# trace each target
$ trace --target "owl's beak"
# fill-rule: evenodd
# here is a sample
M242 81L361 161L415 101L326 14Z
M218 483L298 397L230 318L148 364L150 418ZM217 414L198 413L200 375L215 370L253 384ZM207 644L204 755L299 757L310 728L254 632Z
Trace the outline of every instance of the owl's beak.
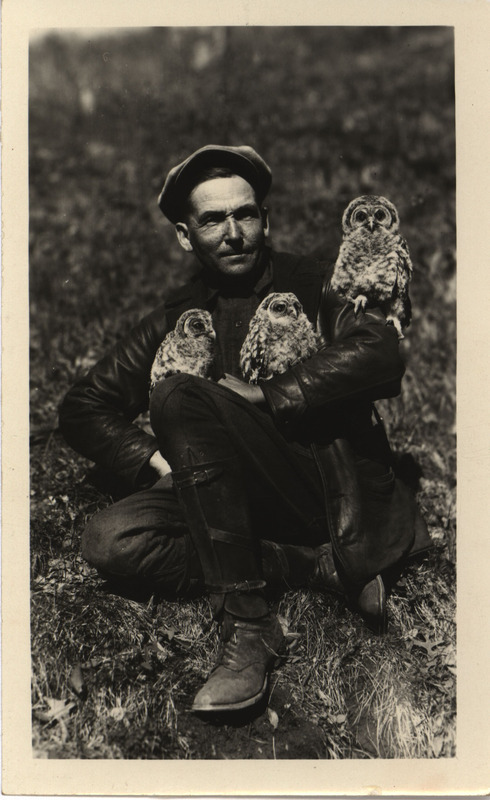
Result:
M367 224L367 226L372 233L376 225L376 220L375 222L374 218L370 218Z

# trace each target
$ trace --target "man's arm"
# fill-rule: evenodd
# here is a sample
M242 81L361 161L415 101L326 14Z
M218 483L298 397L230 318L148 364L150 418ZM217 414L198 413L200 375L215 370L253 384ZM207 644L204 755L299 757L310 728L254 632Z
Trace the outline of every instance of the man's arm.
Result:
M148 484L152 478L165 473L166 463L158 452L158 445L155 438L131 423L137 416L148 408L148 396L150 371L156 350L166 332L165 311L161 306L142 321L104 358L68 392L60 408L60 429L69 444L80 453L98 464L117 473L133 488Z
M385 317L379 309L370 309L356 317L351 304L332 303L331 296L327 307L327 292L325 292L320 311L320 323L329 343L319 350L314 356L283 373L259 384L271 411L278 422L286 423L298 420L309 410L339 407L351 400L374 400L399 394L401 381L405 368L399 353L398 338L393 326L387 325Z
M260 386L249 384L242 380L230 374L225 373L225 376L218 381L219 384L233 391L253 404L259 406L266 406L264 394Z

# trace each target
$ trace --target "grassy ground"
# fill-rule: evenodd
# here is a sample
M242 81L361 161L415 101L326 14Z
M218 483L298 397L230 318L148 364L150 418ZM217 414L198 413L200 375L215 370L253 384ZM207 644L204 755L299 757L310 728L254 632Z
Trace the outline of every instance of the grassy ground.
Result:
M67 41L53 37L36 43L31 50L30 161L31 201L31 417L33 746L36 756L60 758L354 758L447 757L455 755L455 261L453 76L451 32L445 28L154 29L115 38ZM205 598L178 604L153 598L124 599L110 593L79 555L80 534L87 519L117 496L117 486L102 492L86 477L89 464L70 450L57 431L57 407L65 391L118 337L188 275L187 263L155 204L167 168L201 145L212 142L252 144L272 165L275 180L269 203L276 248L336 255L341 212L348 201L361 192L383 193L397 204L416 267L412 292L415 319L402 345L408 368L401 397L379 404L402 468L414 481L435 547L423 564L408 566L389 597L390 624L387 636L378 640L335 599L300 591L280 598L277 609L296 642L286 662L273 676L268 704L235 720L206 721L188 713L191 699L213 663L217 642Z

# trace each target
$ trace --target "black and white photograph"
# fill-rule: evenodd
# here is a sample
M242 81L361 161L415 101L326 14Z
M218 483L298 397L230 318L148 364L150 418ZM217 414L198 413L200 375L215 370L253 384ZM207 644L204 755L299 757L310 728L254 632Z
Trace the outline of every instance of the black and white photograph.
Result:
M454 762L458 755L459 530L457 509L456 336L457 284L455 26L445 24L293 24L168 24L163 12L160 24L63 24L28 30L28 163L29 513L29 640L32 761L303 762Z
M453 30L446 27L221 27L43 31L31 41L30 58L31 539L32 579L33 746L37 755L68 758L231 759L435 758L455 756L455 176Z

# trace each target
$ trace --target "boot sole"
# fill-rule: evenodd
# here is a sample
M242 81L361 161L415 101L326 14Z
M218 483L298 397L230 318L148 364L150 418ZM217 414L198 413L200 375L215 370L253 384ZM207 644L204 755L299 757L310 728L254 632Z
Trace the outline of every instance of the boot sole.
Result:
M383 581L380 575L377 575L375 580L378 589L379 601L379 612L376 614L371 614L358 607L355 609L363 619L372 632L378 635L384 635L387 631L388 625L386 603L386 593Z
M191 712L210 712L233 711L238 711L249 707L259 702L265 695L267 691L269 675L272 670L278 668L286 660L288 653L288 647L286 643L283 645L284 653L281 649L265 675L264 682L260 691L255 695L240 702L234 703L207 705L202 705L196 706L194 703L191 708Z
M251 706L260 701L264 696L267 690L268 680L268 675L266 675L261 690L255 695L247 699L240 702L215 705L198 705L200 706L193 705L191 709L194 712L216 712L241 710Z

